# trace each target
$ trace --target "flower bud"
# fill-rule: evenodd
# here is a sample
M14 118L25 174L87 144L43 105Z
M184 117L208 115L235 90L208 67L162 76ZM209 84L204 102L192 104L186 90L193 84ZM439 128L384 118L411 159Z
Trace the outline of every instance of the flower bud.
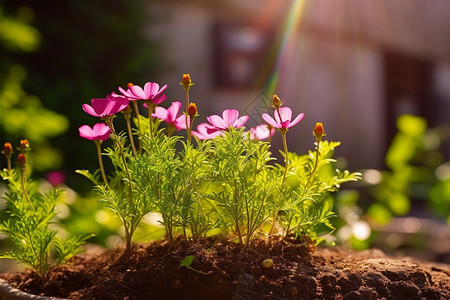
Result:
M4 147L1 153L4 154L7 159L10 159L13 149L11 144L9 142L5 142L7 143L4 143Z
M31 150L30 147L29 143L27 139L22 139L24 140L20 140L20 144L19 149L21 153L26 153L26 152Z
M191 120L193 120L197 113L197 108L195 103L190 103L190 104L187 110L187 114L188 114Z
M324 130L323 124L319 122L317 122L315 126L313 131L313 135L317 138L316 139L317 142L321 140L323 135L325 135Z
M17 160L18 167L22 169L23 168L26 166L27 159L25 154L22 153L18 155Z
M272 106L276 109L278 109L283 105L284 101L280 100L280 99L275 93L273 96Z
M192 82L189 74L183 74L182 76L182 80L180 84L181 85L183 86L185 90L188 90L194 83Z

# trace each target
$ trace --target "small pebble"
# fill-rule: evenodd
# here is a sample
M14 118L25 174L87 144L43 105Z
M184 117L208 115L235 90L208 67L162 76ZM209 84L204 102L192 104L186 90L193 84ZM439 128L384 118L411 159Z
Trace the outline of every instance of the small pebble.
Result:
M261 266L264 269L268 269L272 267L273 265L273 260L271 259L266 259L262 261Z

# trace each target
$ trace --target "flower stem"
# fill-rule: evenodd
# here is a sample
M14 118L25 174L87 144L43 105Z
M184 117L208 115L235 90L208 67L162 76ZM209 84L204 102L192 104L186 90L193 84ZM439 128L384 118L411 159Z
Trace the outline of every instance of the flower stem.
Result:
M129 202L132 203L133 201L133 193L131 177L128 168L125 156L123 147L116 132L111 118L107 120L107 125L109 126L111 131L116 138L114 139L118 148L121 156L125 171L129 181Z
M305 186L304 192L303 195L305 195L308 189L310 184L311 184L312 179L316 171L318 166L318 162L320 153L320 140L317 141L316 152L316 156L313 170L312 170L310 175Z
M189 101L190 103L189 96L189 88L184 88L185 92L186 108L186 115L185 122L187 134L187 138L189 143L191 142L191 133L192 119L190 125L188 119L188 115Z
M108 189L110 189L110 188L105 172L102 160L101 153L101 141L96 140L95 142L97 151L97 155L100 169L103 180L105 183Z
M7 158L7 167L8 171L11 171L12 167L11 166L11 159L9 158Z
M24 195L27 201L30 205L33 210L35 210L34 206L33 205L30 200L29 196L27 192L26 185L26 167L24 166L22 167L20 167L21 181L21 183Z
M135 113L135 116L137 120L137 128L140 133L141 123L140 125L139 111L137 103L137 101L132 101ZM140 138L139 141L139 154L142 154L142 143Z
M283 146L285 155L285 165L283 177L282 181L282 185L286 184L285 183L286 178L288 169L289 162L288 157L288 151L286 135L287 129L281 131L282 135Z
M280 129L282 136L283 145L285 156L285 165L284 172L282 180L282 184L281 187L283 188L285 184L289 164L288 155L287 139L286 138L287 129L285 128L281 128L283 129ZM277 218L278 212L275 212L273 216L271 230L270 228L269 235L273 233L275 226ZM284 197L284 193L280 196ZM280 120L281 122L281 117L279 114Z
M148 115L149 125L150 136L153 137L153 126L152 114L154 110L153 104L152 103L148 101L147 104Z
M136 155L137 153L134 142L134 139L132 134L130 118L131 118L131 114L129 113L124 113L124 117L126 120L127 129L131 146L132 148L133 154Z

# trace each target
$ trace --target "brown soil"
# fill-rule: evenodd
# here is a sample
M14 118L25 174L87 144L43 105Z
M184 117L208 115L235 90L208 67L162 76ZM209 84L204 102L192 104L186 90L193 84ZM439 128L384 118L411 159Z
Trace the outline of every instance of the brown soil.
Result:
M158 241L143 245L136 245L131 255L123 255L123 248L97 253L89 253L74 257L68 265L61 266L51 271L48 278L43 284L29 271L19 274L2 274L2 278L6 279L12 285L30 293L74 299L347 299L450 299L450 265L421 263L406 259L399 260L386 257L381 251L374 250L355 253L338 248L322 248L310 253L305 245L275 240L257 240L248 248L241 247L235 243L217 240L207 240L200 243L179 241L174 249L165 242ZM184 267L179 267L181 260L190 255L196 256L190 267L207 274L203 274ZM266 259L273 259L273 266L264 269L260 264Z

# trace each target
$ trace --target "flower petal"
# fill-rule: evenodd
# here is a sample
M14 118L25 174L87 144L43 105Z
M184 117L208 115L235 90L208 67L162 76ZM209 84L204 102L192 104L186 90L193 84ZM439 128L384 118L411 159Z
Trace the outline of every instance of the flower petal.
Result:
M183 114L177 118L174 123L175 126L177 131L179 130L186 129L186 115ZM188 116L188 123L190 118Z
M292 116L292 110L288 107L280 107L279 109L279 113L281 116L281 122L290 121ZM275 112L275 116L277 119L278 115L277 111L275 111ZM280 122L279 120L278 122Z
M83 125L79 127L79 133L80 137L82 137L89 140L94 140L93 135L93 131L91 127L87 125Z
M153 99L152 102L155 104L159 104L166 100L167 98L167 96L163 94L163 95L158 96Z
M238 110L234 109L227 109L222 112L223 119L226 125L225 127L227 128L230 126L232 126L239 116L239 114Z
M249 118L249 116L243 116L241 117L235 121L232 125L234 128L238 128L243 127L245 123L246 123Z
M278 124L271 116L266 113L263 113L262 116L263 120L270 125L275 128L280 128L279 122Z
M83 110L90 115L94 116L95 117L101 117L101 115L97 114L93 108L92 106L91 108L91 106L87 104L83 104L82 107Z
M144 86L144 92L146 96L146 99L152 99L158 92L159 88L159 84L152 82L147 82Z
M147 100L147 99L146 95L144 91L140 86L134 85L135 86L131 86L129 90L132 95L137 99Z
M175 121L177 117L177 116L182 104L178 101L173 101L171 105L167 110L168 114L168 118L170 118L170 120Z
M125 90L121 87L118 87L119 92L121 92L123 96L124 96L130 99L131 100L136 100L134 96L131 92Z
M228 127L224 120L219 116L217 115L212 115L208 117L207 118L208 122L214 127L219 129L220 130L224 130Z
M108 115L104 113L106 112L109 101L104 98L95 98L91 100L91 103L92 107L97 114L97 115L102 116L102 117Z
M111 116L121 111L127 107L129 102L129 99L123 96L116 96L108 95L107 94L106 99L102 99L106 102L106 106L102 114L107 116Z
M264 125L259 125L253 130L254 136L255 138L259 140L263 140L271 136L271 133L268 128L267 125L263 124Z
M289 128L295 125L300 122L303 118L304 117L304 113L300 113L293 121L292 120L288 126L288 128Z
M95 125L94 123L93 129L94 139L97 140L105 141L105 140L109 139L111 131L109 127L104 123L96 123Z
M156 107L155 109L155 113L152 114L152 117L154 117L164 121L168 122L168 110L162 107Z

